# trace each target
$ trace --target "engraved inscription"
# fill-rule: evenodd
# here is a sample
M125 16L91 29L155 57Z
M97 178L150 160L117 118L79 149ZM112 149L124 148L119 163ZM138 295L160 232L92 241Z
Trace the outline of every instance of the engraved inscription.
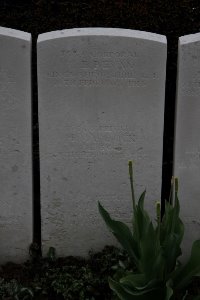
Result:
M132 87L138 87L143 88L141 87L146 87L147 83L146 85L145 79L138 80L134 79L124 78L117 79L113 78L105 79L79 79L81 80L76 79L62 78L61 80L57 80L55 84L53 85L56 87L64 86L75 87L102 87L100 86L115 87L123 86Z
M68 57L75 54L80 56L84 57L88 56L94 58L131 58L129 57L136 58L137 56L137 55L135 51L124 50L114 51L102 51L94 47L92 48L89 49L91 50L78 50L74 48L72 49L63 49L61 50L61 54Z
M139 160L146 157L143 147L138 147L139 141L140 139L144 139L144 135L141 128L134 131L129 128L125 125L109 125L107 124L98 126L86 127L85 128L84 124L76 125L71 124L70 126L66 127L64 141L62 145L62 150L57 152L57 154L65 156L68 159L83 159L90 160L97 159L110 156L118 158L126 157L130 157L130 148L133 152L135 157ZM52 155L55 157L55 154Z
M127 50L119 51L101 51L97 49L84 50L72 49L61 49L61 59L65 63L62 71L53 70L47 73L46 77L51 80L53 86L56 87L64 86L73 87L99 87L103 86L108 87L129 87L142 88L146 87L149 81L156 79L156 74L150 70L148 74L144 72L136 71L137 62L139 58L136 52Z

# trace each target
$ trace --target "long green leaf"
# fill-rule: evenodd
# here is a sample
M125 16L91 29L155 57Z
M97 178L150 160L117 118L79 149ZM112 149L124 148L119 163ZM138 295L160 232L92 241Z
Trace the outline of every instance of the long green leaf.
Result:
M160 246L160 242L158 233L157 228L155 230L148 213L144 209L144 202L145 192L143 192L141 196L134 212L133 232L133 236L135 240L138 244L139 254L139 265L138 269L140 272L145 274L147 282L148 281L153 278L163 278L164 268L164 260L162 254L162 250Z
M166 268L165 273L167 274L169 273L175 268L177 259L181 254L181 248L180 246L183 238L184 232L184 226L182 222L179 217L179 203L177 195L176 197L174 207L170 204L166 203L165 209L166 208L165 214L161 223L160 232L160 240L163 251L163 255L166 261Z
M160 246L159 239L155 230L152 223L148 224L147 225L146 232L144 233L143 237L140 242L141 257L140 262L141 260L141 269L144 274L145 274L146 278L147 282L148 281L152 279L162 279L163 267L164 260L163 259L162 254L162 250Z
M133 237L132 233L127 225L119 221L116 221L111 218L109 214L103 207L99 202L98 205L99 211L106 224L109 229L114 235L118 241L122 246L128 253L133 262L137 265L138 261L138 246L136 242Z
M133 290L135 291L133 292L142 292L147 293L147 291L158 289L162 286L162 281L153 279L148 282L146 282L146 278L145 278L144 274L132 274L125 277L121 278L120 282L123 286L125 288L129 288Z
M182 299L182 300L186 300L186 299L188 295L188 290L186 290L186 291Z
M141 290L137 290L128 285L122 284L115 281L110 278L109 279L109 285L111 289L115 292L120 299L125 300L132 300L136 299L143 300L147 300L152 299L159 300L163 299L164 293L162 287L151 287Z
M138 206L137 204L135 211L134 210L133 228L133 236L136 241L137 241L138 245L142 239L144 239L149 229L151 222L150 218L147 212L143 209L142 205Z
M141 210L142 209L143 211L144 207L144 201L146 193L146 189L141 195L138 201L138 208L139 206Z
M165 300L170 300L170 299L173 294L173 290L171 286L172 285L172 281L170 280L166 282L166 295Z
M109 279L109 284L110 288L114 291L119 298L119 299L124 300L133 300L137 298L133 298L133 296L126 292L123 288L121 284L115 281L110 278ZM143 300L147 300L146 298L142 298L144 299L140 299Z
M146 282L144 274L139 273L138 275L138 273L134 274L133 273L131 274L126 276L120 279L120 283L125 284L123 283L127 284L131 284L130 285L135 287L135 289L139 289L144 287L145 285L146 287Z
M200 271L200 240L196 240L193 244L191 254L189 261L185 265L178 268L171 274L171 279L173 280L173 284L174 288L179 289L181 289L188 285L192 279L193 276L197 275Z

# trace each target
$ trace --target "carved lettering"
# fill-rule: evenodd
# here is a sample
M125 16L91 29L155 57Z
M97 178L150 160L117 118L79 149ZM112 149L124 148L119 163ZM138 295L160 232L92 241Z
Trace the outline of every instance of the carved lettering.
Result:
M151 80L156 79L156 74L135 74L135 67L138 57L134 51L101 51L97 49L92 49L87 52L84 50L78 50L74 49L61 49L61 57L65 56L64 58L67 63L63 72L59 72L54 70L46 74L47 78L52 80L52 85L56 87L66 86L69 87L83 87L87 88L96 87L117 87L140 88L145 88Z

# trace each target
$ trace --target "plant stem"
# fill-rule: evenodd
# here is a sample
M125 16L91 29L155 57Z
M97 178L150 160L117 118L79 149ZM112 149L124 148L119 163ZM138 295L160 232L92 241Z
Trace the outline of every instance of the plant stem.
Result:
M160 232L161 218L161 204L158 200L156 203L156 213L157 217L158 231L158 237L160 237Z
M173 207L173 190L174 182L174 178L172 175L171 181L171 185L169 198L169 202Z
M175 180L175 203L177 203L178 199L178 179L176 176L174 180Z

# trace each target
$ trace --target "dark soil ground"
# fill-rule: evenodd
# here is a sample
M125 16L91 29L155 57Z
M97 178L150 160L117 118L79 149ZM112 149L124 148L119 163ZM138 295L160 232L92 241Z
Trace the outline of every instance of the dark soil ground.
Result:
M16 0L0 0L0 26L26 31L32 33L33 41L33 139L34 152L33 155L34 177L34 241L40 244L41 240L40 231L40 188L38 132L37 95L36 42L38 34L45 32L76 27L108 27L125 28L146 31L166 35L168 42L168 55L167 68L166 91L163 167L163 184L162 199L168 199L172 168L173 150L174 112L175 101L176 69L178 39L180 36L200 32L200 0L194 0L97 0L99 1L91 0L80 1L72 0L34 0L30 1ZM43 295L36 299L64 299L62 295L57 295L54 290L63 291L65 285L59 275L60 273L59 268L63 268L70 263L75 262L75 270L78 265L86 278L85 272L94 272L90 270L91 264L95 265L99 263L93 260L88 261L68 259L48 262L50 261L28 262L23 265L8 264L0 269L0 277L7 279L15 278L24 286L32 286L34 281L34 288L38 286L38 296L40 293L42 283L44 290L51 296ZM102 265L102 260L95 272L96 278L102 279L101 283L95 280L90 277L80 284L85 285L89 279L92 283L92 288L100 288L106 295L110 295L107 284L102 278L100 272ZM200 294L199 280L195 279L190 287L190 292L194 291L195 294ZM95 295L93 299L106 299L106 296ZM52 289L52 283L55 278L59 278L59 285L55 281ZM112 272L110 264L104 272ZM68 296L67 300L74 299L88 299L86 298L71 298ZM77 289L81 288L78 282ZM91 295L91 289L87 292Z
M11 300L15 299L23 300L27 299L44 300L116 300L108 285L108 276L113 277L117 269L118 271L122 264L127 264L127 257L125 253L116 248L107 246L100 253L90 253L89 258L87 259L71 257L61 258L56 259L55 255L50 255L45 259L32 258L24 264L20 265L9 263L1 267L0 272L0 299L3 300ZM200 295L200 278L196 277L188 287L188 293L187 300L193 300L195 296ZM175 300L181 300L185 292L181 291L176 296ZM30 292L33 293L34 297L30 298ZM1 281L2 277L5 281ZM13 298L17 296L19 298ZM9 285L5 283L10 283Z

